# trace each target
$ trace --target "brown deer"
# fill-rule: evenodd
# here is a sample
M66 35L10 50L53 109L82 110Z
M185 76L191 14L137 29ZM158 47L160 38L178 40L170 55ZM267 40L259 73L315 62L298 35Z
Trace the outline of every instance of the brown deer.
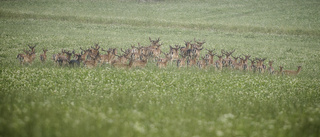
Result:
M149 36L149 39L151 43L150 48L157 48L157 47L159 44L160 38L159 38L155 40L152 40Z
M302 66L298 66L298 69L296 71L292 70L285 70L284 69L283 74L290 75L296 75L300 73Z
M81 51L81 57L80 61L84 62L87 58L88 54L89 56L90 49L85 50L80 47Z
M178 59L177 62L177 67L180 68L185 66L186 56L182 55L181 57L183 58Z
M62 49L61 51L62 52L54 55L53 56L54 62L60 64L58 65L63 66L69 64L69 62L71 59L72 53L70 51L66 51Z
M22 65L27 63L28 64L32 64L33 60L33 57L34 53L32 51L30 52L24 49L25 54L19 54L17 55L17 59L19 59L20 63L21 65L22 63Z
M197 64L197 58L195 57L189 57L188 55L187 66L187 67L191 67Z
M194 49L195 48L199 48L199 50L202 46L202 45L206 43L205 40L201 42L196 40L194 37L194 40L195 44L193 44Z
M251 61L251 66L247 69L250 71L251 71L255 72L257 67L256 68L255 61L256 60L247 59Z
M40 58L41 62L45 63L43 62L45 62L47 57L46 54L48 50L47 49L43 49L43 54L40 55Z
M217 55L217 56L219 59L215 62L216 70L218 69L222 70L223 64L222 60L223 62L223 55Z
M167 66L167 62L171 60L172 59L172 55L169 53L163 53L165 56L165 58L162 58L158 59L157 64L156 65L160 68L166 68Z
M208 54L206 54L206 58L208 59L208 65L214 65L214 59L215 53L212 52L216 49L210 50L206 49L208 52Z
M135 57L133 57L133 59L131 60L133 60L131 65L129 66L133 68L137 67L144 68L147 64L148 60L148 56L143 54L140 56L140 60L135 59ZM135 56L135 54L132 55Z
M243 70L241 69L245 70L246 66L246 64L244 64L244 61L245 59L241 57L239 57L240 61L239 63L233 63L233 68L237 70Z
M170 53L172 57L171 61L177 61L179 58L179 52L180 46L179 45L175 45L175 47L174 49L171 45L170 48Z
M233 61L232 60L230 57L235 51L236 50L233 50L229 52L222 50L221 49L221 53L227 56L226 57L226 58L223 59L223 64L225 67L229 67Z
M84 61L84 66L88 68L93 68L97 66L98 61L100 57L98 53L96 56L91 55L90 59L91 58L92 59Z
M190 53L191 49L190 47L191 45L191 41L185 41L185 45L187 45L185 47L181 47L180 49L180 53L185 56L187 56L189 50Z
M268 70L270 74L273 74L274 72L274 67L273 69L272 65L274 61L270 60L269 63L269 65Z
M100 55L100 63L102 64L106 63L110 63L112 60L111 61L112 55L112 50L109 48L108 50L104 50L102 47L101 50L107 52L107 54Z
M279 71L275 70L274 69L274 74L278 74L278 75L282 74L283 70L283 67L281 66L279 66Z
M264 64L264 60L265 62L266 58L260 59L262 58L256 58L257 62L257 69L260 73L264 73L266 66Z
M206 68L207 65L209 60L205 57L201 57L202 59L197 62L198 67L203 69Z

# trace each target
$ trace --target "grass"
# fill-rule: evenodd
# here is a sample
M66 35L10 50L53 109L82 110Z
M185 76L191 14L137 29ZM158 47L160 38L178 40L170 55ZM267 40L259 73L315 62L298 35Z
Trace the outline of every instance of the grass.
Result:
M320 34L318 1L267 1L251 0L247 2L230 0L226 1L162 1L156 2L80 0L76 1L61 1L33 0L29 1L0 1L0 70L0 136L260 136L300 136L319 137L320 119L320 97L319 52ZM212 68L204 70L196 68L186 68L178 69L171 64L165 69L158 69L152 61L145 69L126 70L113 68L108 65L91 69L81 68L56 67L50 59L44 65L38 60L42 48L49 48L48 57L64 49L80 51L79 47L87 48L99 42L103 48L116 47L125 49L140 42L143 46L149 44L149 36L153 39L160 37L163 43L162 50L167 52L170 45L181 44L194 38L206 40L205 48L219 51L235 49L234 55L249 54L253 57L265 57L275 61L274 68L282 65L287 69L296 69L297 65L302 65L302 72L296 76L281 76L228 70L216 71ZM20 66L15 56L25 49L27 44L36 44L37 59L32 65Z

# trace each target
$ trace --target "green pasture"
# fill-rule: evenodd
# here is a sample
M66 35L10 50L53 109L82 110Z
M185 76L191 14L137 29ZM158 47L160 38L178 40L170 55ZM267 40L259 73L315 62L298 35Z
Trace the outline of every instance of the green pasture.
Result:
M320 2L316 0L301 1L297 0L249 0L245 1L235 0L124 0L120 1L100 0L1 0L0 6L0 137L27 136L38 137L49 136L82 137L95 136L129 137L133 136L162 137L180 136L193 137L231 136L248 137L320 137L320 131L320 15ZM165 52L169 52L169 45L184 45L184 41L205 40L204 49L216 49L217 54L222 50L235 50L234 55L250 54L252 57L267 58L265 65L270 60L275 60L273 65L277 71L281 64L285 69L296 70L300 64L303 70L296 76L262 74L228 69L217 71L212 67L201 69L195 67L178 69L173 63L164 69L157 68L154 62L150 61L145 69L115 69L108 64L91 69L84 68L83 66L74 68L55 66L50 57L63 49L81 52L80 47L88 48L97 43L104 49L111 48L126 49L133 45L150 45L149 38L155 39L160 37L161 49ZM28 48L27 44L36 45L36 58L32 65L20 65L15 56ZM47 63L40 63L39 56L44 48L49 49ZM203 50L201 55L205 55L207 51Z

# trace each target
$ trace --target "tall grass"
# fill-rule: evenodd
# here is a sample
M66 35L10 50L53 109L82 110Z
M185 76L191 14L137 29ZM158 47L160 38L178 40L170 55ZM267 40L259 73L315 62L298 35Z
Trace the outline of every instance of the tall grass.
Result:
M29 1L0 1L0 70L0 136L260 136L319 136L320 108L319 51L319 32L318 1L260 1L256 0L242 1L166 1L91 1L82 0L74 1L62 1L33 0ZM116 69L106 65L94 69L57 67L49 58L45 64L40 63L39 56L43 47L49 49L48 58L64 49L80 51L80 47L87 48L98 42L102 48L116 47L125 49L138 44L149 45L149 36L153 39L160 37L163 51L168 53L170 45L178 44L183 45L185 41L196 39L205 40L204 48L215 49L217 53L222 49L229 50L236 49L235 55L248 54L254 57L264 57L275 61L274 66L277 70L280 64L287 69L296 69L298 65L302 65L302 72L296 76L282 76L230 70L217 71L213 68L204 69L192 68L177 69L173 64L164 69L157 68L154 62L150 62L145 69ZM16 58L17 54L23 52L27 44L37 44L36 51L37 58L32 65L21 66Z

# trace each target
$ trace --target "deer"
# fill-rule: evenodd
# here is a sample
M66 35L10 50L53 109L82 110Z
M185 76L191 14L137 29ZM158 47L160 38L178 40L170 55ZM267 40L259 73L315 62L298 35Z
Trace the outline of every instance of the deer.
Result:
M189 57L188 55L187 66L187 67L191 67L197 64L197 58L195 57Z
M191 50L190 45L191 47L191 41L185 41L185 45L187 46L183 47L180 47L180 53L185 56L188 54L188 49L190 53Z
M200 48L197 47L193 48L192 52L193 54L192 55L196 58L200 57L200 53L203 48Z
M92 68L96 67L99 59L100 58L99 53L95 56L91 55L89 56L91 56L91 60L88 60L84 61L84 66L88 68Z
M75 65L80 66L81 58L82 55L80 54L74 54L74 55L76 58L76 60L70 60L69 62L69 66L70 66L74 67ZM74 52L73 51L73 53L74 53Z
M246 65L245 63L244 65L244 61L245 59L241 57L239 57L240 61L239 63L233 63L233 68L239 70L243 69L244 70L245 70L247 66Z
M248 70L249 71L248 67L247 69L248 65L248 59L252 56L250 55L242 55L246 57L244 58L243 62L244 70Z
M175 48L173 48L170 44L170 53L172 57L171 61L177 61L179 58L179 52L180 46L179 45L175 45Z
M256 60L247 59L251 61L251 66L247 69L249 70L255 72L257 67L256 68L255 61Z
M102 47L101 50L107 52L107 54L100 55L100 63L102 64L106 63L110 63L111 62L112 54L112 50L109 48L108 50L104 50Z
M118 63L125 63L123 64L127 63L127 60L131 58L129 55L130 54L124 54L120 56L119 55L115 55L117 56L117 59L112 60L111 63L111 64Z
M151 56L155 58L159 58L159 57L161 53L161 49L160 48L162 44L158 44L157 46L156 44L156 48L150 49Z
M260 59L262 58L256 58L257 62L257 69L260 73L264 73L264 71L266 67L264 64L264 62L266 59L267 58Z
M162 58L158 59L158 60L156 65L160 68L166 68L167 66L167 62L171 60L172 59L172 55L169 53L165 53L161 52L165 55L165 58Z
M47 49L43 49L43 54L40 55L40 58L41 62L45 63L43 62L45 62L47 57L46 54L48 50Z
M202 57L201 56L202 60L199 60L197 63L198 67L201 68L206 68L206 67L208 63L208 59L206 57Z
M223 64L223 54L221 55L217 55L217 57L219 58L215 63L216 67L216 71L218 69L222 70Z
M84 49L82 49L81 47L80 48L81 49L81 58L80 61L84 62L87 58L88 55L89 55L90 49L84 50ZM84 52L84 53L83 52ZM83 53L83 54L82 53Z
M226 58L223 59L223 65L226 67L230 66L233 61L232 60L230 57L235 51L236 50L233 50L229 52L225 51L222 49L221 52L222 54L226 55Z
M99 55L99 51L100 47L98 44L95 44L95 47L90 47L92 48L88 50L90 50L89 54L90 52L90 56L89 57L94 57L98 55ZM91 56L91 55L92 55L93 56Z
M131 67L135 68L136 67L144 68L146 65L148 61L148 56L143 54L140 56L140 60L135 59L135 57L132 57L132 62L130 66ZM135 54L132 55L135 56Z
M214 65L214 59L215 53L212 52L216 49L210 50L206 49L208 52L208 54L206 54L206 58L208 59L208 65Z
M273 69L272 65L274 61L270 60L269 63L269 65L268 70L270 74L273 74L274 72L274 67Z
M64 65L69 64L69 62L71 59L72 53L69 52L71 51L66 51L62 49L62 56L60 53L56 58L56 62L58 62L60 66ZM67 56L64 55L65 53L66 55Z
M295 72L295 70L285 70L284 69L283 74L290 75L296 75L300 73L302 66L298 66L298 68Z
M180 56L183 58L178 59L177 62L177 67L180 68L185 66L186 56L182 55Z
M19 59L21 65L22 63L22 65L27 63L29 64L32 64L33 60L34 59L32 59L34 54L31 50L31 52L27 51L24 49L25 54L19 54L17 55L17 59Z
M36 57L35 52L35 48L37 45L32 46L28 45L28 46L31 50L32 55L31 56L31 63Z
M279 75L282 74L283 71L283 67L281 66L279 66L279 71L275 70L274 73Z
M194 40L195 44L193 44L193 48L201 48L204 43L206 43L205 40L201 42L196 40L194 37Z
M155 40L152 40L149 36L149 39L151 43L152 44L148 47L152 49L157 48L157 45L159 45L160 38L159 38Z

